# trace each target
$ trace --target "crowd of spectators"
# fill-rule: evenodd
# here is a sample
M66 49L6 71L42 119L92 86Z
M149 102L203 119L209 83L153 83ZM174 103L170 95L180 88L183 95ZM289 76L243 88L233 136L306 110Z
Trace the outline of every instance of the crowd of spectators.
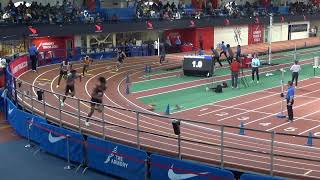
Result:
M140 0L138 1L137 2L136 9L137 17L138 19L147 18L147 19L152 18L157 18L166 20L175 19L180 19L182 14L185 12L186 5L185 5L184 1L179 1L179 3L177 6L173 1L171 4L168 2L164 5L161 0L157 3L151 2L153 1L144 0Z
M245 17L264 16L275 10L272 4L267 6L259 3L260 1L253 3L247 2L241 5L239 5L232 1L217 8L209 1L202 1L203 3L199 9L192 8L190 4L185 4L184 0L180 0L177 5L176 3L167 1L165 3L161 0L156 1L144 0L136 0L135 6L136 8L136 19L143 20L150 19L171 20L185 18L195 18L199 19L203 17L213 16L216 17ZM119 21L121 19L114 13L111 17L107 17L106 13L89 13L85 8L76 6L68 0L62 0L62 2L54 1L45 5L41 3L33 2L31 4L24 2L20 4L14 3L10 0L7 5L0 5L0 23L61 23L75 23L79 22L90 23L97 23L106 21L115 22ZM312 14L319 13L319 7L311 3L296 2L287 4L288 9L288 14L296 15L297 14Z
M143 19L158 18L162 20L165 19L179 19L183 17L192 17L198 19L202 17L214 16L215 17L232 17L236 18L243 17L247 17L264 16L272 12L272 13L276 14L280 12L274 9L272 2L268 5L262 4L258 1L251 3L247 1L243 4L239 5L232 1L217 8L216 9L210 1L202 1L203 3L200 9L196 9L191 7L191 5L186 5L183 0L179 1L177 6L173 1L171 4L167 1L165 5L163 4L162 0L155 2L147 0L138 0L137 6L136 13L138 19ZM319 7L315 5L309 1L309 3L298 2L292 3L287 3L288 10L288 14L296 15L297 14L312 14L319 13Z
M70 2L71 1L63 0L62 2L56 1L55 5L49 3L45 5L41 3L35 2L30 3L22 2L18 4L14 3L10 0L8 4L3 7L0 4L0 22L5 23L54 23L82 22L103 22L106 18L98 13L93 17L90 16L88 12L80 7L77 7Z
M298 2L292 3L289 4L289 10L290 14L294 15L297 14L315 14L320 12L319 6L317 6L313 3L311 3L310 1L306 4L302 2Z

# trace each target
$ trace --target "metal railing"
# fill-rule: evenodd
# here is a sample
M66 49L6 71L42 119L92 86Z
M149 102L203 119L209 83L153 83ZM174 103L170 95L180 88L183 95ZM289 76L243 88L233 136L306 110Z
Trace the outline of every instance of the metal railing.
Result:
M7 87L9 90L11 98L25 110L29 111L33 114L39 114L54 123L60 126L67 127L85 134L93 134L101 137L105 139L111 139L125 143L154 152L164 152L182 158L217 164L222 168L227 167L234 167L247 170L258 170L269 173L271 175L287 172L290 175L294 175L295 170L300 170L298 164L307 164L309 168L319 166L320 162L320 150L316 147L310 147L305 145L309 136L280 133L249 128L224 125L189 119L183 119L179 118L181 134L174 135L172 127L172 121L178 119L172 116L165 116L152 113L103 104L103 110L100 117L94 116L90 118L91 125L90 129L84 125L90 105L90 101L74 97L67 97L66 106L62 108L60 101L65 95L48 90L35 85L12 76L8 69L7 72ZM295 51L292 53L287 53L282 57L298 57L311 52L307 50L304 50L299 53ZM320 138L313 136L314 144L318 144ZM42 94L42 100L35 96L38 92ZM317 51L312 50L313 53L319 53L318 48ZM288 165L287 162L293 163Z

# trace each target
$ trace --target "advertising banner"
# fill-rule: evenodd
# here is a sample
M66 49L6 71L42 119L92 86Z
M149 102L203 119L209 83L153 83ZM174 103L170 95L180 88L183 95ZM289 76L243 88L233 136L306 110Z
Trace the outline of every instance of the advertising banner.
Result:
M252 44L263 43L264 39L264 26L260 24L251 24L250 26L249 24L248 40L248 44Z
M182 179L203 180L233 180L234 178L233 174L229 171L208 166L197 163L190 162L158 155L154 154L151 157L151 180L178 180Z
M40 146L45 150L48 152L58 156L66 159L67 157L67 135L69 135L69 144L70 156L70 160L74 162L82 163L84 159L84 140L81 134L62 128L44 123L39 123L41 124L35 125L42 130Z
M11 73L16 77L20 76L20 75L28 70L28 56L26 55L22 55L24 56L21 56L17 58L13 61L10 64Z
M132 179L139 180L144 179L145 175L145 166L144 162L147 158L147 155L145 151L140 150L130 147L95 138L88 137L88 148L87 152L88 160L88 166L91 168L110 174L127 179Z

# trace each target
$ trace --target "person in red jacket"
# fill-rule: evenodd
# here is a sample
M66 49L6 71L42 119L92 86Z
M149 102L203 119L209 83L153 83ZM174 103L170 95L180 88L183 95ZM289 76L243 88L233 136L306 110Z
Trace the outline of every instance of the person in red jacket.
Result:
M230 65L231 72L232 88L238 88L237 84L238 80L238 77L241 66L239 62L235 59L237 58L233 58L232 63Z

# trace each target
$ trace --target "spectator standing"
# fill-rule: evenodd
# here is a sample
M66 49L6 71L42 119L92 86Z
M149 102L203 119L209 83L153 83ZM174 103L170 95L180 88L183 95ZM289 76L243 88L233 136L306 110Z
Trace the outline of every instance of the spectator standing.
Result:
M232 61L232 63L230 65L231 72L231 76L232 88L238 88L238 77L241 66L239 62L234 58Z
M177 36L175 43L176 46L179 47L180 47L182 43L180 39L180 36Z
M237 47L236 53L236 57L238 61L240 60L239 57L240 59L241 53L241 47L239 44Z
M165 45L171 47L172 46L171 41L169 36L166 37Z
M199 52L200 57L201 56L204 56L205 54L205 52L203 48L201 48Z
M228 43L226 47L227 47L227 51L226 49L227 53L227 60L230 65L234 57L234 53L232 49Z
M292 65L290 69L292 72L292 81L290 82L294 83L295 80L295 87L298 88L298 82L299 72L301 69L301 67L298 63L298 61L296 61L295 60L294 65Z
M286 96L287 105L288 119L289 121L293 121L293 110L294 98L295 90L293 86L293 83L290 81L288 81L288 88Z
M227 49L227 48L223 40L222 43L220 46L220 47L222 51L220 53L220 57L221 57L223 53L227 59L227 53L226 55ZM230 64L230 63L229 62L229 64Z
M223 66L220 60L220 56L217 50L212 47L211 48L211 49L213 57L214 65L217 61L221 67Z
M31 60L32 70L32 71L36 72L37 68L37 55L39 54L38 51L38 50L34 44L32 44L28 51L29 51L29 55Z
M155 54L153 55L158 55L158 51L159 45L157 40L155 40L154 43L154 48Z
M252 83L254 82L255 78L255 73L257 77L257 83L259 83L259 68L261 64L259 58L258 60L257 54L254 54L253 57L251 64L252 68Z

